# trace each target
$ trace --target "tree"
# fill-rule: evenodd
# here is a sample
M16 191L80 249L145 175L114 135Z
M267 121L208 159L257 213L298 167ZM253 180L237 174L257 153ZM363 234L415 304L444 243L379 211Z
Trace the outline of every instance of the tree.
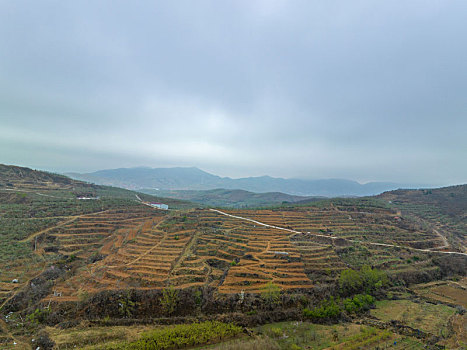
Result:
M177 305L179 297L178 294L178 290L176 290L173 286L169 286L163 290L163 294L161 298L160 297L160 302L163 310L165 314L169 316L173 314Z
M269 281L265 286L261 294L262 299L270 306L276 305L279 303L280 299L280 287L273 283L273 282Z

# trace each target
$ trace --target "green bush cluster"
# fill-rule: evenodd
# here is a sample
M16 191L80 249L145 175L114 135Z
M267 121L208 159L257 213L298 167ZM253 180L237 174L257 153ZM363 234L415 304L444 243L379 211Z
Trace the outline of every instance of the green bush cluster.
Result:
M357 314L368 310L375 303L375 298L367 294L359 294L352 297L341 300L336 300L332 297L328 300L323 301L320 305L310 309L306 308L303 311L303 315L306 317L316 321L333 320L337 320L341 315L343 311L344 311L350 314Z
M45 322L46 319L50 312L50 308L48 307L43 309L36 308L32 313L27 315L26 317L27 321L31 322L32 323L37 324Z
M343 306L346 312L351 313L360 313L360 312L368 310L375 302L375 298L370 295L366 294L359 294L352 297L350 298L346 298L343 302Z
M140 339L127 345L124 349L131 350L152 350L175 349L205 344L217 341L234 336L242 331L242 328L234 325L215 321L209 321L201 323L196 323L187 325L183 324L167 328L156 329L143 334Z
M385 286L388 284L388 279L387 274L383 271L377 269L373 269L368 266L363 266L359 271L350 269L347 269L341 272L339 279L339 284L340 290L342 295L351 295L357 293L361 293L362 291L369 293Z
M330 299L323 302L318 306L311 309L305 308L303 311L304 316L316 320L333 320L338 319L341 314L342 310L339 304L338 305L332 296Z

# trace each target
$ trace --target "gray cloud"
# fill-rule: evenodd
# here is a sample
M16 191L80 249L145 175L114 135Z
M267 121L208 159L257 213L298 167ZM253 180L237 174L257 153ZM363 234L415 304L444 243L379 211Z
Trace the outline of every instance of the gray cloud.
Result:
M222 175L239 176L270 174L275 176L316 178L339 177L363 181L382 180L442 184L460 183L467 181L467 98L467 46L462 43L467 31L467 4L463 1L433 1L404 2L344 1L196 1L167 2L87 1L28 1L0 2L0 161L62 171L87 171L112 167L144 165L153 166L194 165Z

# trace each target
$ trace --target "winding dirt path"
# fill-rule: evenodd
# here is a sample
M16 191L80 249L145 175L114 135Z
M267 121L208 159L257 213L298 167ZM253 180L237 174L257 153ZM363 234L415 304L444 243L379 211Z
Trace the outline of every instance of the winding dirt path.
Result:
M18 242L24 243L25 242L29 242L36 237L48 232L56 228L64 226L78 219L79 218L86 217L86 216L99 214L107 212L109 210L104 210L102 211L96 212L78 215L72 216L67 216L68 220L63 221L58 224L39 231L34 233L26 238L23 239Z
M37 237L54 229L60 227L64 226L76 220L80 216L72 216L67 220L63 221L56 225L39 231L31 235L26 238L19 241L20 243L28 242L32 241L35 237Z
M437 229L433 229L433 230L441 240L442 240L443 244L442 246L431 248L431 250L444 249L449 248L450 245L446 237L440 233Z
M399 248L431 253L446 254L467 256L467 253L456 252L450 251L441 251L426 249L415 248L407 246L403 246L391 244L371 242L364 241L358 240L353 240L325 235L317 234L309 234L318 237L323 237L334 240L339 239L344 240L350 242L363 244L370 245ZM277 229L285 231L299 234L303 234L303 232L297 231L295 230L277 226L266 224L253 219L243 217L234 215L215 209L208 209L211 211L218 213L222 215L249 222L266 227ZM439 247L436 248L439 249Z

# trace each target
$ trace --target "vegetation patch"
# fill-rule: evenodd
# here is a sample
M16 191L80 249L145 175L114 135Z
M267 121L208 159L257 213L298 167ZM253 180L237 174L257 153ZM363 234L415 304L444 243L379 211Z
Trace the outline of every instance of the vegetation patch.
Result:
M133 350L148 349L155 350L170 349L174 349L211 343L220 341L224 339L232 337L242 332L242 328L234 325L215 321L209 321L201 323L195 323L187 325L178 325L171 327L157 329L144 333L139 340L131 343L123 347L123 349Z
M419 329L426 332L444 337L448 334L448 327L447 327L449 318L456 313L456 309L448 306L439 304L435 305L424 302L415 302L408 300L386 300L376 302L376 308L370 312L375 317L385 322L389 322L393 320L398 321L415 329Z

